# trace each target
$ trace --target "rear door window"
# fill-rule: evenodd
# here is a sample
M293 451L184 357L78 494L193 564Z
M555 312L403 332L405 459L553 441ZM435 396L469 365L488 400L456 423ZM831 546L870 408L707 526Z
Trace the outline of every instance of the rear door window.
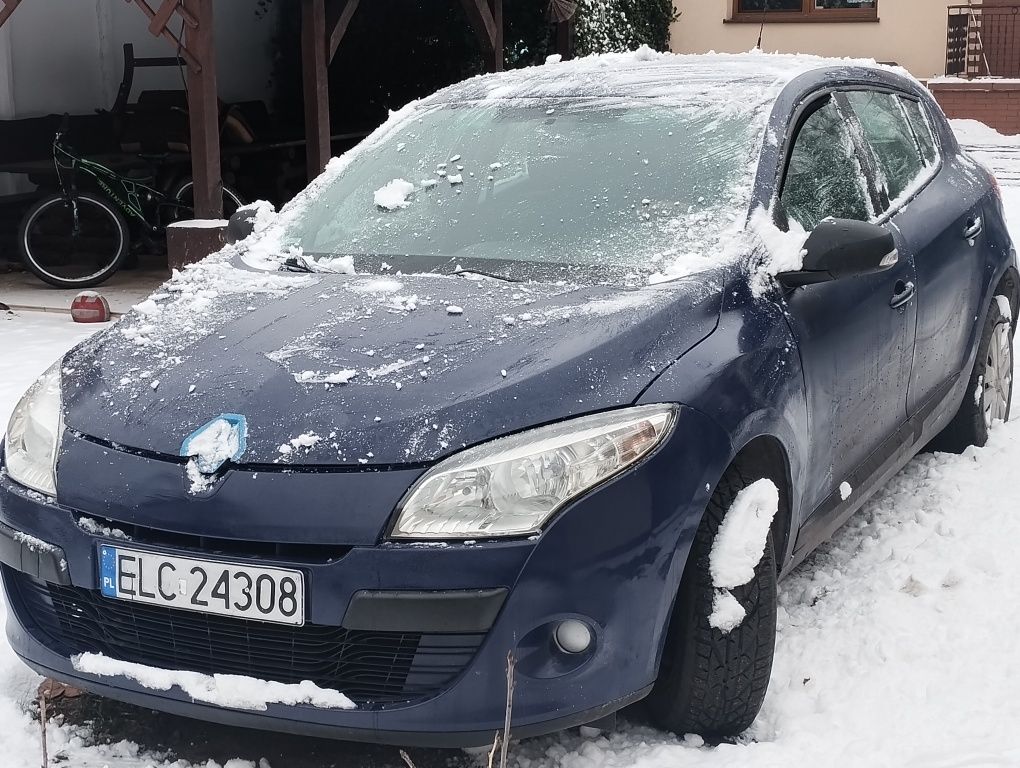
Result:
M829 99L805 119L794 141L780 198L781 205L787 216L809 231L824 219L829 217L867 221L873 214L866 178L855 151L846 120L833 100Z
M912 127L926 165L933 166L938 162L939 151L927 112L920 102L908 98L898 97Z
M874 153L877 181L880 191L884 188L890 202L896 201L911 189L914 184L925 174L927 166L914 132L900 99L893 94L874 91L854 91L846 95L856 114L866 140Z

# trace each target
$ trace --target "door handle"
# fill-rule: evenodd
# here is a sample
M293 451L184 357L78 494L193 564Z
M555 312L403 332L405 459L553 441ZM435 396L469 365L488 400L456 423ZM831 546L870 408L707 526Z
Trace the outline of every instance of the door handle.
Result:
M963 235L964 239L971 240L975 239L983 230L983 222L982 217L978 216L968 220L963 231Z
M896 309L900 308L907 304L914 298L916 291L916 285L912 282L906 282L899 280L895 283L894 293L890 301L890 307Z

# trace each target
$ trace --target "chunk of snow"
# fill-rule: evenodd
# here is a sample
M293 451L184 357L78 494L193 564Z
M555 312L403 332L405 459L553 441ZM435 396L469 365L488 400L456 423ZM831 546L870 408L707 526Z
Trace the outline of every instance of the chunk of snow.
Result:
M92 535L125 540L130 540L130 537L123 531L119 529L103 525L92 518L83 516L78 519L77 524L81 528Z
M463 179L462 175L458 173L458 174L448 176L448 180L451 185L463 184Z
M1012 322L1013 318L1012 309L1009 299L1003 295L996 295L994 299L997 305L998 311L1002 318Z
M728 589L718 589L715 594L713 601L713 609L709 617L709 625L720 630L723 634L727 634L740 625L746 616L746 610Z
M299 383L342 385L348 384L351 380L357 376L357 371L353 369L345 369L337 371L324 373L319 371L306 370L298 372L293 374L294 380Z
M790 218L789 231L784 232L778 228L764 208L758 207L750 218L750 231L759 237L767 253L765 260L760 264L751 278L751 290L754 297L761 297L768 290L772 278L782 273L801 269L806 252L804 247L808 234L799 223Z
M451 315L461 315L464 311L462 307L455 305L448 305L446 309L447 313Z
M309 450L320 442L322 438L313 432L301 434L278 447L278 452L284 455L289 455L295 451L301 449Z
M226 219L191 219L173 222L167 225L167 228L184 229L209 229L224 228L229 224Z
M502 163L498 162L494 162L489 165L489 169L493 171L494 171L498 170L502 168Z
M226 708L259 711L265 711L269 704L308 705L323 709L354 709L355 705L347 696L336 690L321 688L308 679L293 685L238 675L218 674L211 675L189 671L163 669L115 659L96 653L82 653L71 658L74 669L81 673L101 677L127 677L148 690L169 691L175 686L195 700Z
M547 65L560 63L562 60L562 55L558 53L546 56L545 62Z
M778 509L779 497L777 486L770 479L761 479L747 486L738 493L726 514L717 532L710 555L710 571L713 585L720 589L732 589L748 583L754 576L754 570L762 558L771 524Z
M839 489L840 496L843 501L847 500L851 495L853 490L851 485L845 481L840 484Z
M188 440L185 455L193 459L200 473L213 473L226 461L234 457L239 453L241 445L241 436L240 425L218 417L199 433Z
M414 191L414 184L403 179L394 179L374 192L374 201L376 206L385 210L391 211L405 208L409 205L408 198Z

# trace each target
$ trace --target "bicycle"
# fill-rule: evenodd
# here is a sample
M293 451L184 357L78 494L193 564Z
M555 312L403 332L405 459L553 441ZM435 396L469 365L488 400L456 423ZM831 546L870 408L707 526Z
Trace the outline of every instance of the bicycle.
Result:
M64 288L88 288L101 284L123 266L133 245L128 220L134 223L138 232L137 245L157 249L165 239L165 229L168 224L191 217L193 188L192 180L186 177L175 185L172 179L161 189L156 187L155 172L142 178L132 178L76 154L63 140L69 121L67 115L53 140L53 158L59 189L36 202L23 216L18 233L19 252L27 268L48 284ZM243 204L238 194L224 186L224 214L227 218ZM87 176L90 188L80 192L77 182L79 171Z

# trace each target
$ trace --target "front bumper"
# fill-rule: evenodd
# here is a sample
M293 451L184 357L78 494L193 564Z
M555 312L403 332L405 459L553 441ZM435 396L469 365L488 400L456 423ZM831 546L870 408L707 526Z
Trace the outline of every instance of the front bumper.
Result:
M63 577L8 561L2 572L10 610L7 631L13 649L36 671L106 696L160 710L223 723L352 740L409 745L478 746L489 743L504 721L507 654L513 652L516 672L512 731L518 737L536 735L598 720L647 694L655 678L673 599L712 479L706 469L705 452L727 447L713 444L707 428L698 440L670 440L642 464L577 502L534 539L442 545L379 543L346 547L325 558L301 557L312 549L222 553L219 539L198 550L176 532L151 542L141 506L125 528L135 537L127 546L235 562L255 562L302 569L307 582L306 626L321 634L286 636L290 648L318 647L324 666L303 666L311 657L279 650L279 635L235 619L209 620L206 656L181 656L194 637L158 638L203 614L150 615L133 612L135 604L102 598L98 591L98 543L125 546L125 541L91 534L80 522L82 515L122 520L121 508L100 495L86 508L70 508L21 489L0 472L0 519L7 528L42 540L53 549ZM125 677L99 677L76 672L69 657L87 650L161 668L246 674L241 657L249 659L248 676L292 682L326 676L356 659L355 688L369 678L376 687L356 699L357 709L337 710L270 704L265 711L234 710L194 702L176 686L166 692L149 690ZM593 630L594 644L582 654L566 654L553 641L554 626L568 618L582 619ZM243 651L217 643L244 635ZM435 600L416 614L405 600ZM96 448L109 463L118 459L109 448ZM396 602L366 606L366 595ZM687 423L699 416L687 410ZM79 487L75 499L89 495Z

